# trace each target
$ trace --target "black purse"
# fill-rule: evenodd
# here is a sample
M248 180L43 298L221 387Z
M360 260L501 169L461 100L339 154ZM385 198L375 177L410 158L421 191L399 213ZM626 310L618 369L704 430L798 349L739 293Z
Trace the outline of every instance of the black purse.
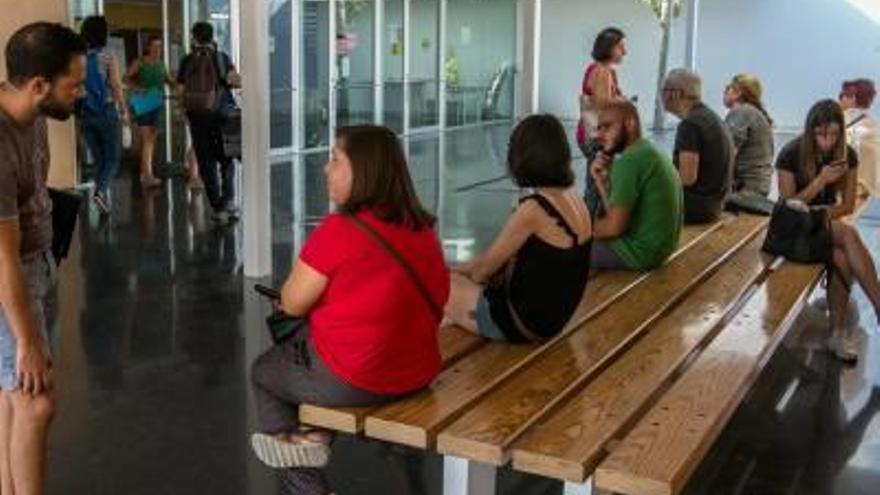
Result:
M273 341L276 345L280 344L290 339L306 326L307 320L304 318L299 318L291 316L276 308L266 319L267 328ZM273 302L279 301L281 296L277 290L258 284L253 287L256 292Z
M827 209L821 208L810 208L806 210L792 207L784 200L780 199L774 207L763 247L764 251L772 255L785 257L789 261L809 264L829 262L832 256L833 244L829 215Z
M51 250L57 266L61 261L67 257L77 223L82 202L82 197L75 193L49 188L48 192L53 206L52 213L53 235Z

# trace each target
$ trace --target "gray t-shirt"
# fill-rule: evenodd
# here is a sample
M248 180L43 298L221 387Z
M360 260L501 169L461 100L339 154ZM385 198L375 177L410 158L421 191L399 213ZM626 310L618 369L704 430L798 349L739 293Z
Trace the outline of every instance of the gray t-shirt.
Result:
M774 152L773 130L769 121L759 109L749 103L742 103L734 106L727 115L725 121L730 129L736 150L736 155L734 171L735 182L734 189L739 190L744 189L765 194L769 192L772 179Z
M46 184L50 165L46 120L42 116L30 125L21 125L12 119L4 110L0 108L0 220L18 219L21 238L20 245L20 253L24 261L33 259L43 252L51 248L52 238L52 205Z

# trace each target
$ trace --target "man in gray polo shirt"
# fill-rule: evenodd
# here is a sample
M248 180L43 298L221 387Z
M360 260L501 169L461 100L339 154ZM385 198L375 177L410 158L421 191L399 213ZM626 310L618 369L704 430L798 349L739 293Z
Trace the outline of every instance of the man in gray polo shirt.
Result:
M46 439L54 412L54 404L48 334L56 314L53 299L55 280L55 263L51 255L52 233L52 205L46 185L49 169L49 154L46 117L61 120L69 118L81 93L85 75L85 44L73 31L58 24L36 23L25 26L12 35L5 49L8 82L0 83L0 390L0 490L3 494L40 495L43 491Z

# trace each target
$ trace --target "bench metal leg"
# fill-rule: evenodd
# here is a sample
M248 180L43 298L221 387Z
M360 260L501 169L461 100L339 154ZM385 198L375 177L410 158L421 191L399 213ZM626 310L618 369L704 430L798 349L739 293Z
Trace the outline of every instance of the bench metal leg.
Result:
M496 486L496 467L479 463L452 456L444 456L444 465L443 495L494 495Z
M592 476L582 484L577 484L570 482L565 482L563 495L593 495L593 481Z

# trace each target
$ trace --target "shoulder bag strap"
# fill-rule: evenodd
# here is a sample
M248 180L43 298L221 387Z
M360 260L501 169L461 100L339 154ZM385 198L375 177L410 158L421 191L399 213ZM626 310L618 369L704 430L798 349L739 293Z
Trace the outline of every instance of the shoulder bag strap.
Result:
M849 129L853 127L867 117L867 113L863 113L851 122L845 126L847 127L845 128Z
M365 222L356 216L349 214L343 215L363 232L369 236L372 240L394 259L398 264L405 271L420 294L431 310L433 314L438 320L442 320L444 311L431 296L429 291L410 263L385 239L376 231Z

